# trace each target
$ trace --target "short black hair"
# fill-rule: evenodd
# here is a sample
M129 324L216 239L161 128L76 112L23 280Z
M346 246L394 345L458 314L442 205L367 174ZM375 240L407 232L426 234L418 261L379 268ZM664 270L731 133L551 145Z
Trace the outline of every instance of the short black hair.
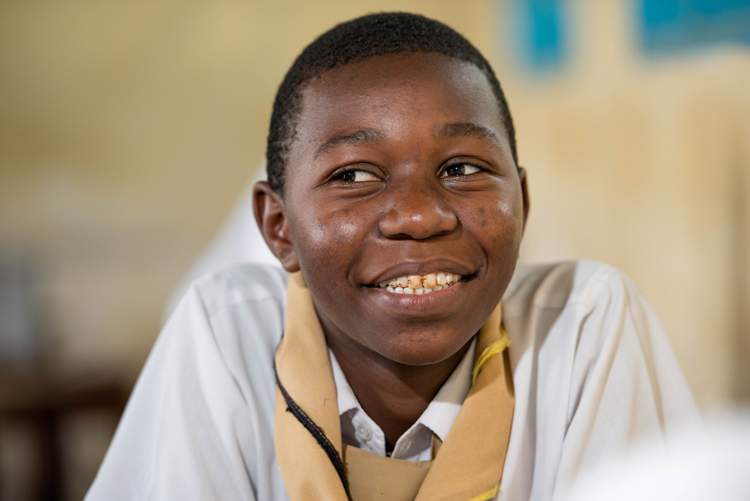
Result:
M308 81L332 69L366 60L372 57L405 52L439 53L474 64L487 77L497 101L507 134L514 162L518 165L515 132L510 110L499 82L490 64L472 44L456 31L439 22L420 15L399 12L366 15L338 25L322 35L304 49L287 73L277 92L272 113L266 153L268 182L274 191L283 196L288 153L294 140L302 104L302 91Z

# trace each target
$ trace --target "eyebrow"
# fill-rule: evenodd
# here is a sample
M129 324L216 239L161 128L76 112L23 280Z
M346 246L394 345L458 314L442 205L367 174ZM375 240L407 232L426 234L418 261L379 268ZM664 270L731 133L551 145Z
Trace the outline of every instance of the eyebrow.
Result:
M384 134L377 129L361 129L349 134L335 136L325 141L316 151L314 157L316 159L341 145L361 145L378 142L384 140ZM471 137L482 139L488 139L496 145L499 149L502 146L496 134L488 128L469 122L457 122L444 125L433 135L438 138L448 138Z
M497 135L487 127L482 126L469 122L457 122L444 125L433 135L438 138L448 138L471 137L482 139L488 139L494 143L499 148L501 147L501 143Z
M330 138L321 145L316 151L314 158L316 159L331 150L341 145L361 145L382 141L384 136L380 131L373 129L362 129L349 134L337 136Z

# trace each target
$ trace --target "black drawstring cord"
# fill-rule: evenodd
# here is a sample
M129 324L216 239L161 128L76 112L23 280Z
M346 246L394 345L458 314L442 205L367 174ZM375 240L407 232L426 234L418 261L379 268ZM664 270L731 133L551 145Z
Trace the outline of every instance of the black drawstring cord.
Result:
M274 370L277 384L287 405L287 411L291 413L308 431L315 439L319 445L323 448L338 474L345 490L348 499L351 499L347 478L342 460L334 446L329 440L322 429L316 425L314 421L298 406L287 392L281 383L274 363Z

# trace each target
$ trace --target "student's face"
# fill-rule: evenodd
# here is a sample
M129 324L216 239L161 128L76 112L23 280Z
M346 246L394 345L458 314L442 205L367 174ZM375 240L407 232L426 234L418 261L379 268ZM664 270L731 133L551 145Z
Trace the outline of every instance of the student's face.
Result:
M476 333L501 299L515 269L527 209L524 174L514 164L496 99L485 76L475 66L443 55L418 53L378 57L322 74L305 88L296 137L290 150L284 198L275 200L279 208L276 222L263 232L288 271L302 270L326 334L388 359L412 366L439 362L456 353ZM397 294L377 285L402 276L431 274L440 272L461 275L461 281L446 289L421 295Z

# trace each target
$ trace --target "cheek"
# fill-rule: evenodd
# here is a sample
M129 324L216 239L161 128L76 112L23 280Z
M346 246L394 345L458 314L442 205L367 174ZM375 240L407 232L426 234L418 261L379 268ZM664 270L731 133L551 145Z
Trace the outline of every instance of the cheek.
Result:
M325 204L313 201L295 214L294 224L289 226L292 232L292 240L303 270L308 273L318 270L330 272L346 270L356 258L362 243L367 234L367 226L366 219L349 208L326 207Z
M491 197L480 203L468 217L471 227L467 229L473 233L476 239L481 243L490 260L515 263L520 245L522 233L522 205L511 197Z
M520 238L522 234L523 221L522 220L522 206L514 200L501 200L492 205L492 219L502 222L503 230L503 235L496 235L497 243L501 243L500 240L507 243L516 242L520 245Z

